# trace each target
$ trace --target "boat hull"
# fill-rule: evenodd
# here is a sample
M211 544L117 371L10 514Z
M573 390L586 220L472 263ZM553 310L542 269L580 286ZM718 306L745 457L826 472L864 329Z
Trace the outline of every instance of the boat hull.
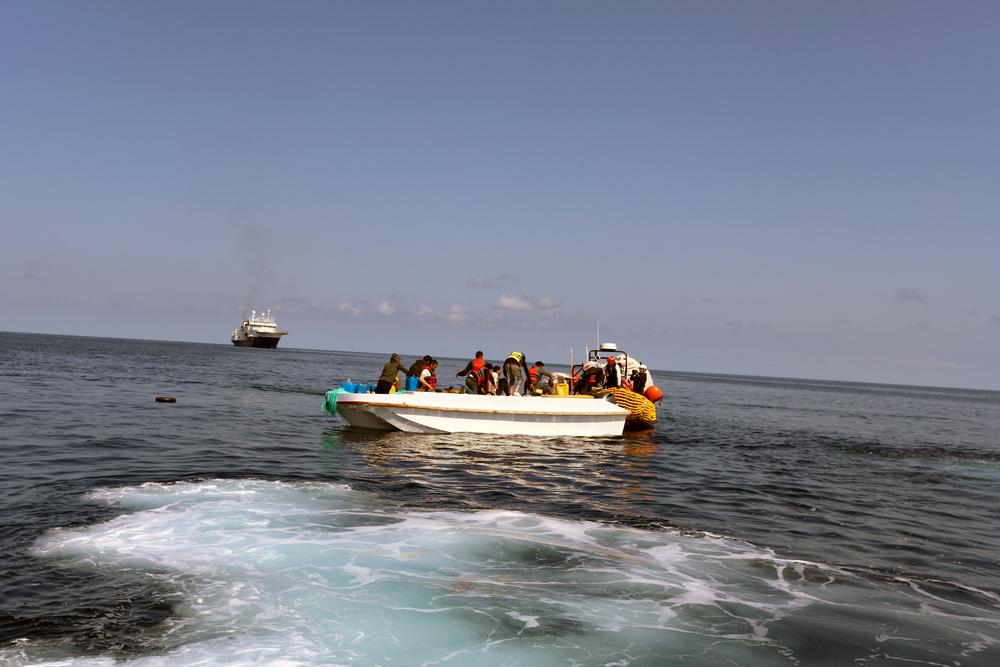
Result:
M336 398L336 412L352 427L423 434L468 433L507 435L612 437L622 435L628 411L603 400L583 400L570 398L485 396L438 393L402 392L388 395L339 393Z
M276 348L281 336L268 337L270 336L254 336L243 338L233 338L232 342L234 346L243 347L266 348L271 349Z

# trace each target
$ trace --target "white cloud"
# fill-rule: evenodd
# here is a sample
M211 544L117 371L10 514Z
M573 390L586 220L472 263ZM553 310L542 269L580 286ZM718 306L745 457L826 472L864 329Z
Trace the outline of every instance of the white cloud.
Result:
M433 315L433 310L429 307L425 305L421 305L418 309L416 315L422 317L427 317Z
M551 315L558 311L559 307L555 300L551 296L532 297L523 292L519 295L515 296L502 295L496 305L501 308L506 310L526 312L533 311L547 315Z
M502 295L498 300L496 305L507 310L524 311L529 311L534 309L534 305L527 299L519 296L512 296Z
M384 300L378 303L375 308L376 312L381 315L386 316L391 315L395 313L395 308L390 304Z
M470 316L464 308L458 304L454 304L450 307L446 316L445 316L448 321L458 324L468 321Z
M340 312L344 312L349 314L354 317L359 316L361 312L360 308L347 301L344 301L339 304L338 309Z

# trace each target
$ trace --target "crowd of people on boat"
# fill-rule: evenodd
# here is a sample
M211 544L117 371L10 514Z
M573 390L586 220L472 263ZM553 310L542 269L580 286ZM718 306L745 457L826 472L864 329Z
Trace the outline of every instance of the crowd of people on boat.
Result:
M511 352L500 365L487 362L482 351L477 351L475 355L456 376L465 380L456 392L483 395L535 395L568 393L585 394L607 389L623 387L641 394L653 384L647 367L623 355L609 356L605 362L589 360L580 367L571 369L571 374L549 371L541 360L529 365L525 354L519 351ZM406 388L418 391L445 391L438 385L437 370L440 363L428 354L406 367L397 353L393 353L383 368L375 388L375 393L386 394Z
M651 375L645 365L623 355L609 356L603 364L598 360L589 360L582 365L575 386L576 393L589 393L600 389L624 387L642 395L646 388L653 386Z

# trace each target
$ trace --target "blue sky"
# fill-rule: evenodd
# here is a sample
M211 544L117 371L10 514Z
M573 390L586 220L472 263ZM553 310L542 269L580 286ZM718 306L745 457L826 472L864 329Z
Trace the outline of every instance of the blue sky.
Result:
M292 347L462 356L483 348L494 359L521 348L531 357L559 361L603 335L657 368L1000 389L1000 42L1000 4L992 2L425 2L11 2L0 3L0 330L225 342L247 307L273 307Z

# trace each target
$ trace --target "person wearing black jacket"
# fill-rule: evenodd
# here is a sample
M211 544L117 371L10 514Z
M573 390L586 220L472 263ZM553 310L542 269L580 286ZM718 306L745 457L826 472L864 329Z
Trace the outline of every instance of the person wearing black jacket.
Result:
M425 355L425 356L416 360L409 368L407 375L419 378L420 375L424 368L428 366L432 359L431 355Z
M399 372L406 373L406 369L397 353L392 353L389 362L385 364L376 385L375 393L380 394L389 394L391 387L395 384Z

